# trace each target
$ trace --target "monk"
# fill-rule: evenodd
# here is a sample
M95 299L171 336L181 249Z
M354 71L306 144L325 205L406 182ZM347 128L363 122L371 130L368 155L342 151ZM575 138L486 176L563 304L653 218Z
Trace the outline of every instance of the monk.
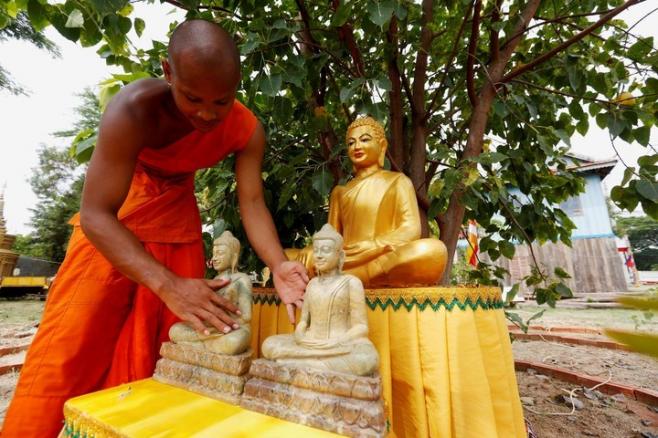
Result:
M345 255L344 271L359 278L366 287L384 287L425 286L437 284L442 275L447 261L447 249L440 240L433 238L421 238L421 222L414 188L410 179L402 173L383 169L387 145L384 127L371 117L360 117L349 126L346 135L347 152L354 169L353 178L344 185L335 186L330 196L328 222L343 236ZM312 272L312 247L299 250L286 248L288 259L301 261Z
M4 423L3 437L56 437L62 426L62 407L67 398L151 376L163 341L167 340L170 326L182 320L202 334L209 335L207 325L225 334L240 327L230 314L240 315L238 308L213 290L226 285L228 280L205 280L200 218L194 194L194 171L211 166L233 152L241 219L252 246L271 271L276 289L294 321L294 308L300 305L307 278L303 265L287 261L263 198L261 167L265 144L265 131L254 115L235 98L240 79L239 53L230 35L215 24L198 19L182 23L171 35L167 59L162 63L165 79L145 79L128 85L114 97L102 117L97 144L87 172L80 213L72 221L74 228L67 254L48 296L41 324L30 349Z

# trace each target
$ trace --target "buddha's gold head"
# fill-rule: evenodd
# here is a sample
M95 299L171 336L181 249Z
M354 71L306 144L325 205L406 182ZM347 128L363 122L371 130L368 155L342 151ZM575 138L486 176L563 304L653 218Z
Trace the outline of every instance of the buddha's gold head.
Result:
M320 230L313 235L313 254L314 268L320 273L330 271L336 268L341 272L343 265L345 256L343 248L343 237L336 231L334 227L329 224L325 224Z
M388 144L384 128L378 121L371 117L367 116L363 116L358 118L353 122L349 126L346 133L346 140L348 155L355 169L372 166L374 163L380 168L384 166L384 160Z
M219 237L214 240L213 245L213 254L212 263L214 268L219 271L224 271L230 267L232 272L235 272L240 251L240 243L238 239L233 236L231 232L227 230L222 233Z

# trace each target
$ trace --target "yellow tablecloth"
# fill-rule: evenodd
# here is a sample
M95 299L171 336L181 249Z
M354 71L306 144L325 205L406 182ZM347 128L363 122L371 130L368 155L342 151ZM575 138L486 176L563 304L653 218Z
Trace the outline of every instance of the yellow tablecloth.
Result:
M74 398L66 402L64 409L66 426L61 436L78 438L125 437L145 438L164 437L281 438L337 438L341 436L335 434L278 419L254 412L149 379L147 379Z
M391 427L390 436L402 438L520 438L527 436L517 387L510 341L499 287L425 287L424 288L366 289L366 302L368 306L369 336L380 354L380 372L383 383L383 394ZM288 321L285 306L281 305L274 291L266 289L255 289L252 322L252 349L260 356L259 348L265 338L273 334L293 332L293 327Z

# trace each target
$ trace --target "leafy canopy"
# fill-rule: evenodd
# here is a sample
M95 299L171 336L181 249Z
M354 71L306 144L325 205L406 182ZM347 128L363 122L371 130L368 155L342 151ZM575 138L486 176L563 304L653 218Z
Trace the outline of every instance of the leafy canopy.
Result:
M242 100L256 113L268 131L269 151L263 168L267 199L285 245L300 245L325 219L328 190L350 176L342 139L347 124L359 113L370 113L387 124L390 143L387 166L405 172L414 184L422 214L440 234L452 256L465 219L476 219L490 237L480 245L492 259L514 256L514 242L559 241L569 244L573 223L556 205L583 190L583 180L568 169L564 156L575 133L587 134L592 120L610 134L611 140L635 141L648 148L637 169L630 168L622 185L613 190L612 199L619 207L631 210L640 205L649 216L658 217L658 188L655 149L650 147L650 130L658 114L658 56L652 39L638 36L617 15L643 0L526 1L482 0L411 1L367 0L313 2L302 0L164 0L160 3L186 10L187 17L214 20L236 35L243 58ZM148 23L135 16L129 1L70 0L63 2L0 0L0 8L26 10L36 30L51 23L62 35L85 46L94 46L108 64L122 66L126 73L107 80L101 95L101 107L124 84L144 76L161 76L160 59L165 56L166 44L155 40L149 50L134 49L126 36L132 27L139 36ZM198 194L207 223L220 216L241 236L230 159L198 175ZM566 292L560 280L538 269L527 280L549 304ZM86 130L74 141L74 150L83 160L89 157L95 139L93 130ZM486 282L489 275L503 275L493 266L481 265L474 280ZM510 196L509 187L519 188L523 198Z

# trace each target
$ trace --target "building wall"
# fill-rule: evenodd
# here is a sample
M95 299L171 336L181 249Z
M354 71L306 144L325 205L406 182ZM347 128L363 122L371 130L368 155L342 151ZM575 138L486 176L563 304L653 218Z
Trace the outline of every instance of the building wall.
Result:
M572 239L578 239L592 237L614 237L613 232L600 177L595 174L590 174L585 176L585 192L562 203L561 207L574 223L576 227L572 234Z
M623 265L619 259L614 238L589 238L574 240L572 249L562 243L553 243L549 242L542 245L536 243L532 245L533 252L544 272L552 275L556 267L561 267L572 277L564 282L576 293L609 292L625 292L628 288ZM524 277L530 274L530 267L534 264L528 245L521 245L516 248L515 257L511 260L502 257L495 263L509 270L510 274L505 280L505 285L510 286L516 283L521 283ZM522 283L520 290L525 293L530 292Z

